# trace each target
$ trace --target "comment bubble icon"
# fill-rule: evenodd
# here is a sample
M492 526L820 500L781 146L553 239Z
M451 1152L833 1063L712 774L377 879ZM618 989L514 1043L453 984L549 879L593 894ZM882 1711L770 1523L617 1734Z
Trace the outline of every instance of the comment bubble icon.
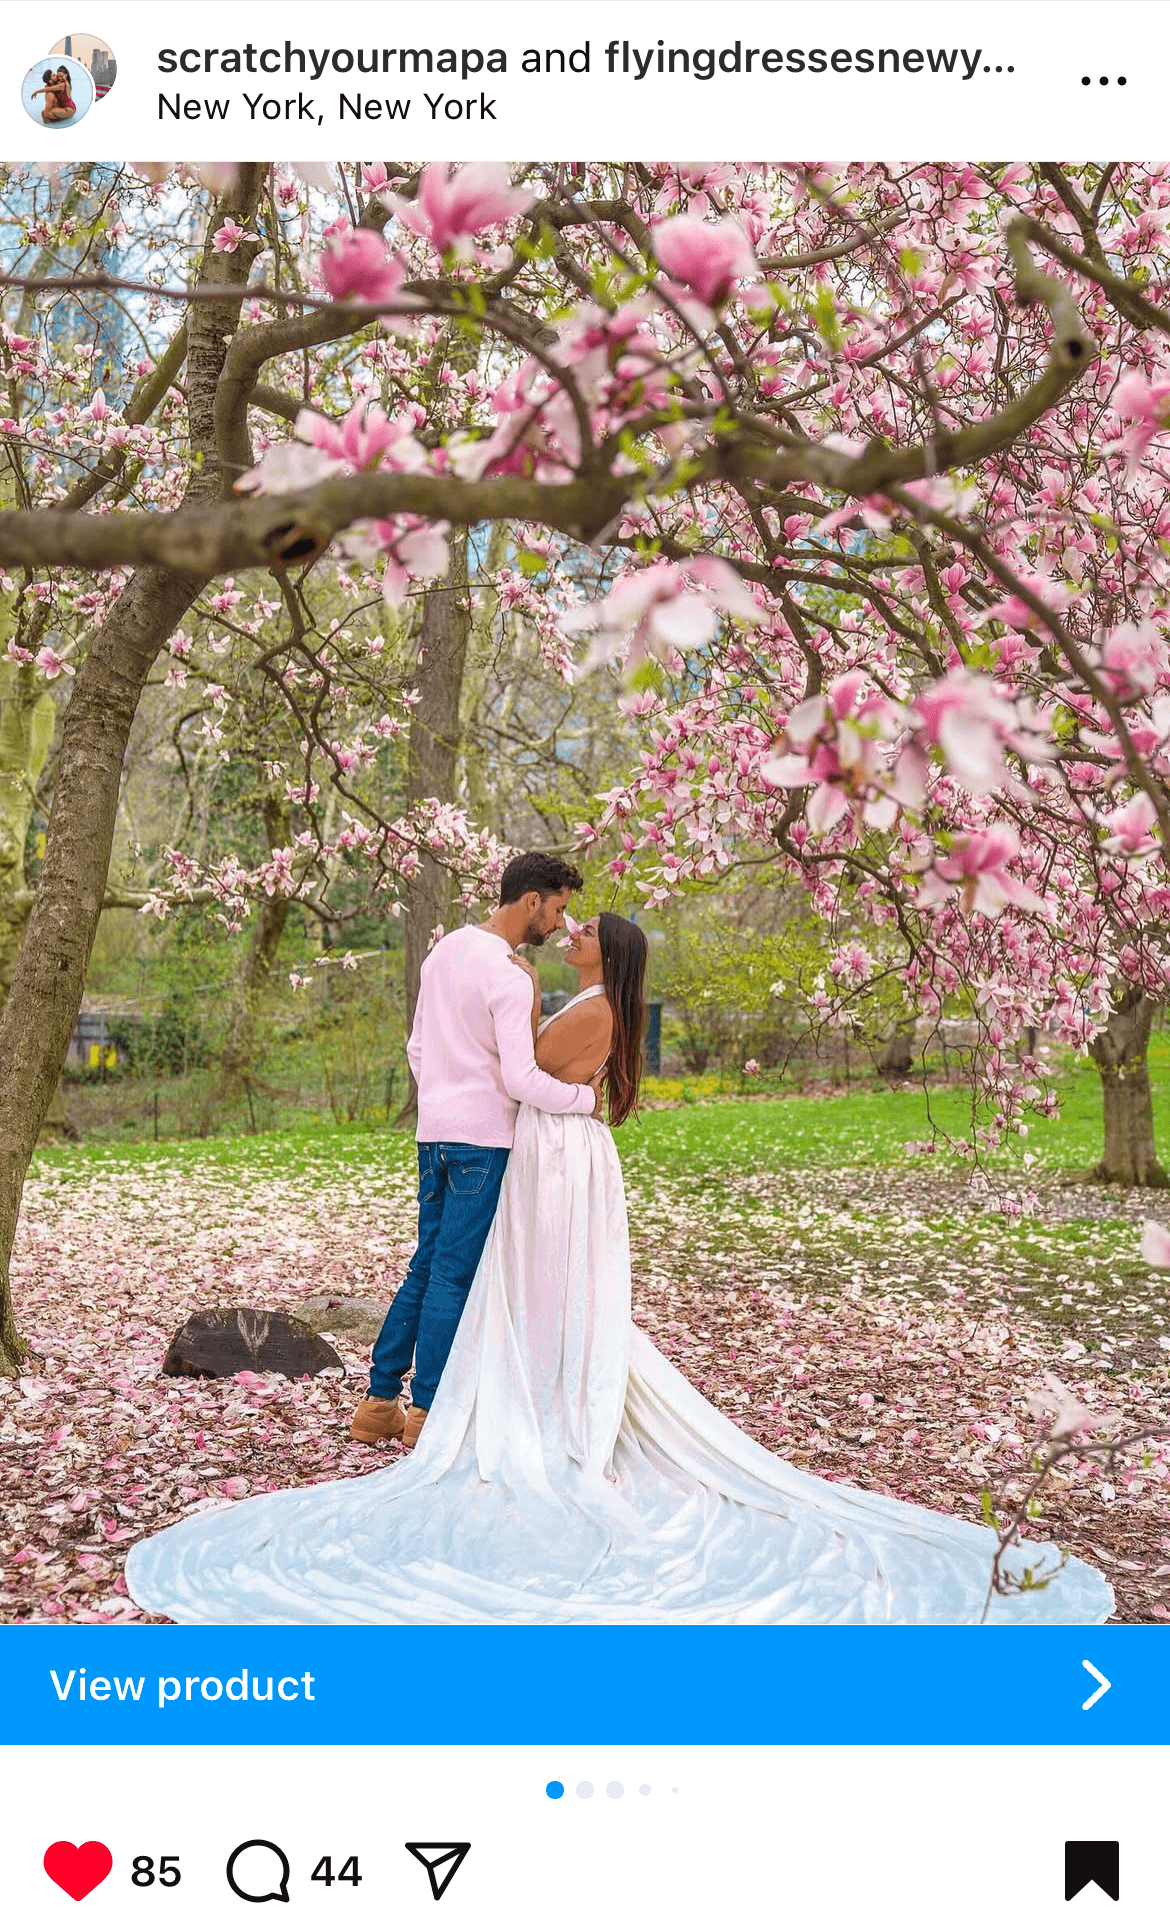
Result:
M288 1859L282 1848L270 1840L254 1839L243 1842L234 1849L229 1858L226 1869L227 1882L235 1894L245 1901L258 1903L290 1901L289 1888L290 1867Z

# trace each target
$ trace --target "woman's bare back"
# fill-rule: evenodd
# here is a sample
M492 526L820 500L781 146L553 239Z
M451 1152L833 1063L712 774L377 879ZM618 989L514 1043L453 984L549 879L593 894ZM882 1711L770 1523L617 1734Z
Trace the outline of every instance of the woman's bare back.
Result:
M536 1063L545 1071L564 1081L585 1083L592 1080L608 1056L613 1036L613 1016L608 1000L603 994L582 1001L564 1010L539 1035L535 1048Z

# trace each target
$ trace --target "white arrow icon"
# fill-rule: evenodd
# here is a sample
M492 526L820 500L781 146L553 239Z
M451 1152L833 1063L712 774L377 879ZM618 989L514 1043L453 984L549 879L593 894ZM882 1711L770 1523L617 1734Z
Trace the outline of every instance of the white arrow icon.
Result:
M1082 1705L1082 1709L1086 1711L1099 1701L1111 1687L1110 1680L1099 1671L1092 1663L1085 1659L1082 1665L1096 1681L1099 1687L1093 1691Z

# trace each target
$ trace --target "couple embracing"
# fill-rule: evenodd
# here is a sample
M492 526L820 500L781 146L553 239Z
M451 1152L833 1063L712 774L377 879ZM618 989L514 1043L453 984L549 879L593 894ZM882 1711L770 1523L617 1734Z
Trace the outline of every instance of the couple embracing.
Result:
M637 1103L647 942L636 924L607 912L574 926L565 958L581 980L578 995L542 1026L539 976L516 952L518 945L541 946L564 927L569 896L583 884L578 871L547 853L529 853L512 860L502 878L499 907L485 923L452 932L441 939L424 962L408 1056L418 1091L419 1231L415 1256L374 1347L369 1397L359 1406L350 1434L363 1443L399 1438L413 1448L433 1401L488 1238L510 1246L509 1264L525 1273L523 1300L531 1308L548 1273L550 1246L592 1209L626 1241L613 1209L621 1194L620 1166L603 1114L605 1098L613 1125L621 1124ZM413 1361L412 1406L405 1412L399 1398Z
M775 1457L703 1398L632 1322L629 1230L621 1167L608 1124L627 1119L638 1097L646 939L635 924L605 912L576 927L566 957L582 981L579 994L541 1026L535 974L514 955L518 944L540 944L561 928L578 875L552 856L527 853L505 870L499 907L486 923L441 938L425 963L409 1053L418 1086L419 1231L418 1248L374 1347L370 1391L351 1424L357 1441L404 1440L413 1451L368 1475L260 1496L187 1518L132 1548L125 1574L140 1606L184 1623L819 1623L1098 1622L1111 1613L1112 1593L1096 1569L1035 1545L1014 1551L1005 1566L1018 1591L989 1597L995 1532L885 1495L819 1479ZM1019 1588L1025 1564L1052 1574L1043 1590ZM414 1362L410 1409L400 1392Z
M76 104L71 91L71 79L67 67L61 66L57 70L47 69L42 74L43 86L32 94L31 100L44 95L44 106L41 112L42 121L47 125L71 120L76 112Z

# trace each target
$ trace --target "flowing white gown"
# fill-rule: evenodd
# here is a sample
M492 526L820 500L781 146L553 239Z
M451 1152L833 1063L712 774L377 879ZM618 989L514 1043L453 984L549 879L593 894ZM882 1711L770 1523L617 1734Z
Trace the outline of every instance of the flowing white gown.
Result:
M994 1541L988 1529L801 1473L762 1448L708 1404L631 1323L628 1222L620 1163L609 1128L585 1115L551 1115L522 1105L499 1205L435 1401L415 1451L380 1473L255 1498L188 1519L132 1548L125 1575L137 1604L181 1623L791 1623L898 1624L979 1622L987 1595ZM1044 1591L994 1597L988 1620L997 1623L1102 1622L1114 1607L1109 1585L1095 1569L1071 1559Z

